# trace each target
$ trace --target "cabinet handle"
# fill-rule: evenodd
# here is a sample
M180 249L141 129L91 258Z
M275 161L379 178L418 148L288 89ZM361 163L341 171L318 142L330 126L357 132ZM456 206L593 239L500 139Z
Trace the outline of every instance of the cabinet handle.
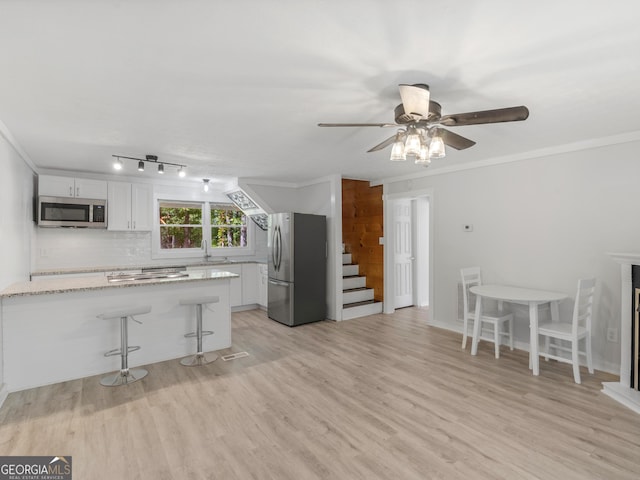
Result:
M130 221L128 221L127 224L127 229L130 229Z
M71 196L72 198L73 194L73 187L70 186L69 189L69 196Z
M137 222L133 221L133 230L137 229L136 228L136 223Z
M78 197L80 196L79 187L76 187L76 196Z

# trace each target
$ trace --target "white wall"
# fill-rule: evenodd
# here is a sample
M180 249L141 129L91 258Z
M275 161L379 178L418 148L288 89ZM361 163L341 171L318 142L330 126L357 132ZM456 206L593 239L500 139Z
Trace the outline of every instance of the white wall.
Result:
M640 252L640 163L637 159L640 141L568 153L386 184L386 192L391 194L428 188L433 190L433 230L431 240L434 244L434 293L430 323L459 331L462 325L457 321L457 285L460 268L477 265L482 267L485 282L511 284L566 292L574 299L578 278L594 275L598 278L593 337L596 368L618 373L620 357L619 343L606 342L607 327L620 328L620 268L604 252ZM517 308L516 340L528 343L527 312ZM568 317L572 310L572 300L563 302L561 316ZM463 232L463 224L474 224L473 232Z
M33 210L34 173L30 167L14 148L7 138L4 126L0 124L0 191L0 253L0 291L15 282L28 280L31 266L31 253L32 237L34 233ZM0 406L7 394L4 385L3 363L4 353L2 349L2 328L0 328Z

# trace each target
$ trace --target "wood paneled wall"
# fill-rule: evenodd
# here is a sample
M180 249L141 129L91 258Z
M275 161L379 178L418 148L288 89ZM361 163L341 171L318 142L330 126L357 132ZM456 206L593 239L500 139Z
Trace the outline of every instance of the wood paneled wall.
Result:
M342 179L342 239L345 246L346 253L351 253L353 262L359 265L360 274L367 276L367 288L374 288L374 298L379 301L383 301L383 246L379 244L379 238L383 236L383 215L382 186L369 187L369 181Z

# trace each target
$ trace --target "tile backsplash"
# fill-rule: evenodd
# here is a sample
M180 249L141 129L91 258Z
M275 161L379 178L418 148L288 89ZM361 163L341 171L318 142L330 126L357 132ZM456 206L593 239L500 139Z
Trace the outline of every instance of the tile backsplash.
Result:
M60 269L111 266L176 264L176 260L152 260L151 244L152 240L151 232L116 232L99 229L36 228L34 260L33 271ZM239 259L251 261L266 261L267 255L267 233L255 227L255 250L254 255L245 257L234 257L230 255L229 258Z
M38 228L36 238L34 271L60 268L64 268L123 265L153 264L151 257L151 232L114 232L103 230L50 228Z

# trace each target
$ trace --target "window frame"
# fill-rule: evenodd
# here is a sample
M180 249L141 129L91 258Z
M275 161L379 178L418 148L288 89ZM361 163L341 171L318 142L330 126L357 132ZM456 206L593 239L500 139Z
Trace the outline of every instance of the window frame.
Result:
M247 247L211 247L211 233L214 226L211 222L211 206L229 205L231 207L236 207L231 202L227 204L219 201L214 201L207 199L192 199L176 198L169 195L158 195L154 200L151 258L158 259L200 258L205 259L205 250L201 247L191 248L161 249L159 210L161 202L173 202L198 205L202 205L202 239L207 241L207 252L210 259L239 256L254 255L255 251L255 227L248 215L246 216L247 236Z

